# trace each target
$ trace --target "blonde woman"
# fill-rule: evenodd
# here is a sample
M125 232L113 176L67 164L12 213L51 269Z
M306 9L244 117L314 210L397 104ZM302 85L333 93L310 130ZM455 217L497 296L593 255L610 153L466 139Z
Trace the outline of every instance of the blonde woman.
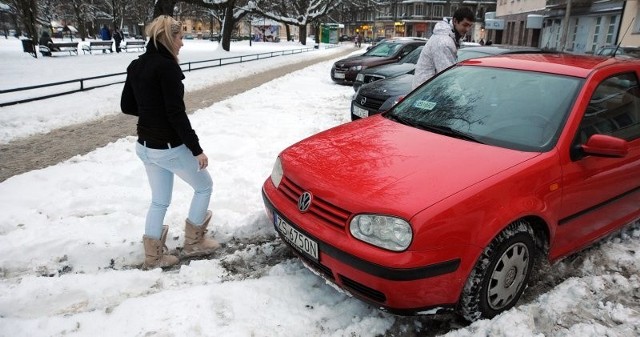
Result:
M146 34L150 39L146 47L146 52L128 66L126 80L121 99L121 108L124 113L138 116L136 153L144 164L152 194L151 204L147 212L143 240L145 255L144 268L167 267L177 264L179 260L176 256L167 254L165 244L168 227L163 225L166 212L171 200L175 174L195 189L185 226L185 239L182 253L187 256L197 256L209 254L220 246L215 240L204 238L212 215L208 208L212 190L212 181L207 169L208 159L199 144L199 140L188 119L183 98L184 94L183 76L177 57L182 46L182 24L169 16L159 16L146 27Z

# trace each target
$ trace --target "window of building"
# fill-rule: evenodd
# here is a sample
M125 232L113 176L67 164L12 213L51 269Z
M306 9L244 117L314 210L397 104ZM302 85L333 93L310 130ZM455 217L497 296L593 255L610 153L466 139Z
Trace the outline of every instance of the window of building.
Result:
M453 17L453 16L455 12L458 8L458 6L452 5L450 7L450 11L449 16L452 17Z
M415 4L415 15L420 16L424 15L423 12L423 4L419 3Z
M571 49L574 50L576 49L576 40L578 29L579 22L579 18L576 18L575 21L572 34L572 45Z
M602 17L597 17L596 20L596 24L594 30L593 38L592 40L591 51L594 52L596 51L598 45L598 41L600 33L602 21Z
M434 5L433 8L433 16L436 17L444 17L443 13L444 7L443 5Z
M617 23L617 19L618 17L619 16L615 15L610 17L610 19L607 31L605 45L610 45L615 44L614 38L616 31Z

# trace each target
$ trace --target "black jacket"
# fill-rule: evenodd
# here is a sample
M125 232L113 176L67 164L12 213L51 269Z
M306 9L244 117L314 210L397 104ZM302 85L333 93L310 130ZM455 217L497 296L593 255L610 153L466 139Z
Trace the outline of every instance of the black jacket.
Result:
M181 69L169 51L159 43L156 49L152 40L147 44L146 52L128 66L126 79L121 99L121 109L126 114L139 116L137 131L139 139L157 143L185 144L195 157L203 152L199 144L198 137L193 129L187 116L184 101L184 87L182 83L184 76Z

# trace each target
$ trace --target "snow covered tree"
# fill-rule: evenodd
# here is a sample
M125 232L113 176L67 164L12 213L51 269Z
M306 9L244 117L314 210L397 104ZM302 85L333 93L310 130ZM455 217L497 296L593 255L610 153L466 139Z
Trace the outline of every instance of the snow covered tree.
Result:
M248 3L251 10L263 16L285 24L296 26L299 28L300 41L302 45L306 45L307 25L314 25L318 26L320 20L328 15L328 13L337 8L344 0L255 0Z

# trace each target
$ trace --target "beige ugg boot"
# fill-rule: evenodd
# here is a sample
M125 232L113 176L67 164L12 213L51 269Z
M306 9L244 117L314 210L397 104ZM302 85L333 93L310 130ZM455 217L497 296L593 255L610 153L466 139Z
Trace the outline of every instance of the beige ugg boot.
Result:
M197 226L190 222L189 219L186 219L185 230L185 239L183 251L184 256L189 257L206 255L210 254L218 248L220 247L219 243L212 239L204 238L207 231L207 227L212 216L212 212L207 210L207 214L203 223L201 226Z
M159 240L144 236L143 237L143 241L145 252L145 261L143 265L143 269L163 268L172 266L178 263L179 259L175 256L166 254L167 248L165 244L168 231L168 226L163 226L163 231Z

